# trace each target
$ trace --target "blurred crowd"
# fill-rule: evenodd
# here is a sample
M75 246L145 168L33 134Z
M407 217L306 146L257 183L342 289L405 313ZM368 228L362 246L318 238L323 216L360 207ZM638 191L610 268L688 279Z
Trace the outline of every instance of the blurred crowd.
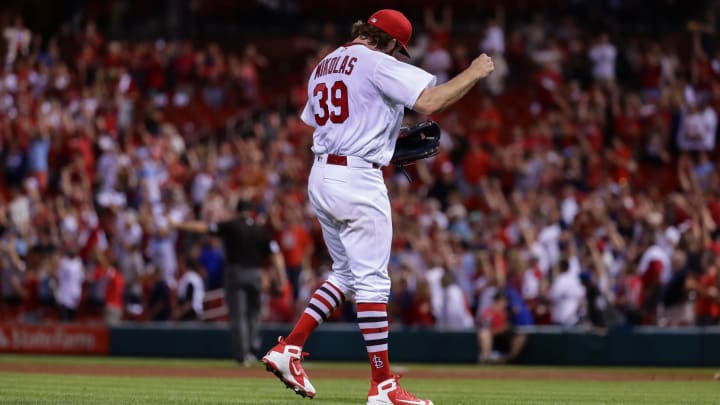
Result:
M497 331L530 324L585 325L603 329L625 325L707 325L720 323L720 182L718 178L717 113L720 102L720 63L715 13L699 14L681 33L624 35L616 25L597 32L572 16L539 14L526 18L505 15L502 9L483 21L482 34L456 35L452 8L427 10L416 31L411 61L445 81L464 68L480 50L494 57L496 72L461 103L435 117L443 129L441 155L411 168L412 183L392 167L384 169L392 203L394 227L390 273L393 280L389 315L394 323L420 327L461 328L490 325ZM271 228L283 252L286 272L265 271L262 319L274 322L292 322L329 271L330 259L307 201L306 183L311 163L311 130L299 121L298 112L306 101L305 78L324 54L348 38L329 29L325 40L304 41L305 71L282 80L281 90L265 76L272 67L262 47L250 44L237 53L213 43L195 44L189 41L128 42L106 39L95 24L67 25L51 38L35 37L19 18L4 31L6 55L0 77L0 149L2 180L0 275L2 318L82 320L216 320L224 317L214 302L223 280L223 252L218 239L178 233L171 224L188 218L215 222L230 217L238 197L252 201L258 219ZM334 320L353 320L351 303L334 313ZM265 102L272 91L288 98L281 106ZM427 118L408 112L407 124Z

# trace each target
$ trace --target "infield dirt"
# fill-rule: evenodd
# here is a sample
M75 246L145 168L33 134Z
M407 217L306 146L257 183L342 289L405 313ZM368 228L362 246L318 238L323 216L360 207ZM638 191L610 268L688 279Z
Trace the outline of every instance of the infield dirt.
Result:
M525 367L514 370L506 368L496 369L490 366L452 370L445 368L435 371L426 367L415 369L411 366L407 366L399 373L410 378L423 379L442 379L559 380L594 381L698 381L712 379L712 372L674 372L670 371L658 373L629 372L615 369L586 371L553 369L541 369L533 370ZM271 377L261 366L248 368L210 367L197 366L189 367L146 365L80 364L0 363L0 372L117 376L140 376L230 378L254 378ZM321 368L314 368L312 364L306 365L306 370L313 378L330 379L367 379L370 371L327 367L327 363Z

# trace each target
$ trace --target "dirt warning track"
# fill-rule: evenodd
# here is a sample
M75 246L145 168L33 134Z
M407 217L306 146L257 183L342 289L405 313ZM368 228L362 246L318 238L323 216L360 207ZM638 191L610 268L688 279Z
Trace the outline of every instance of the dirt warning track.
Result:
M433 370L428 368L416 369L410 366L397 372L413 379L475 379L558 380L601 381L695 381L713 379L713 371L681 372L652 372L612 370L590 370L586 371L536 368L537 370L525 368L512 369L487 367L470 368ZM178 366L137 366L105 364L43 364L1 363L0 372L37 373L111 376L183 377L206 378L274 378L260 366L251 368L209 367L194 366L190 367ZM367 379L370 371L338 368L328 368L326 364L321 368L316 368L310 363L305 369L313 378L330 379Z

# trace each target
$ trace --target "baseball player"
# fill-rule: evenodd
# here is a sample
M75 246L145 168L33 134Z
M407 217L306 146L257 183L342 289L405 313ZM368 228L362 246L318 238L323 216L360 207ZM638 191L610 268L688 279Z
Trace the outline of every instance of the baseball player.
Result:
M325 242L333 261L333 271L326 282L317 290L292 331L263 357L266 367L299 395L313 398L316 392L300 363L303 358L302 347L311 333L350 293L354 293L357 304L357 320L367 348L373 377L366 405L432 405L432 401L419 399L401 388L397 376L391 375L388 352L388 323L386 307L390 290L390 280L387 270L391 248L392 226L389 198L380 168L391 163L405 107L430 116L461 99L480 80L488 76L493 70L492 59L483 53L468 68L446 83L436 86L436 78L425 71L396 59L393 55L398 52L408 55L407 45L412 32L412 25L403 14L394 10L385 9L376 12L366 22L358 21L352 27L353 41L338 48L322 59L311 73L308 84L308 101L301 116L305 123L315 128L312 149L315 155L308 186L309 199L321 224Z

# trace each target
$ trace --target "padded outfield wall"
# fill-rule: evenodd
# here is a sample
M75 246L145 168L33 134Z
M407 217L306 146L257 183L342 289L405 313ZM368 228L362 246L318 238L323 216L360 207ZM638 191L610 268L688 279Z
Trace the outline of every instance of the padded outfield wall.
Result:
M588 365L701 366L720 366L720 327L671 329L647 327L613 330L604 335L589 333L581 330L551 327L536 327L525 330L529 335L528 343L519 362L528 364ZM222 326L196 328L188 325L140 326L124 325L110 329L110 353L114 355L133 356L230 357L230 340L228 331ZM475 363L478 352L474 331L446 332L423 329L391 329L390 340L392 360L397 362L452 363ZM311 354L311 360L365 361L367 356L361 335L355 325L323 324L310 338L304 349ZM285 335L290 331L288 326L266 326L262 332L262 348L270 348L280 335Z
M614 330L602 335L581 330L555 327L535 327L524 330L529 336L527 346L518 362L526 364L672 366L720 366L720 327L670 329L650 327ZM32 325L0 323L0 352L40 353L106 354L115 356L230 358L230 337L225 325L181 323L147 324L124 324L110 327L54 324ZM391 328L390 342L393 361L402 362L475 363L478 351L474 331L437 331L425 329ZM310 338L305 348L313 360L365 361L366 354L361 335L354 324L323 324ZM288 334L289 325L266 325L262 331L262 348L269 348L276 340L278 336Z

